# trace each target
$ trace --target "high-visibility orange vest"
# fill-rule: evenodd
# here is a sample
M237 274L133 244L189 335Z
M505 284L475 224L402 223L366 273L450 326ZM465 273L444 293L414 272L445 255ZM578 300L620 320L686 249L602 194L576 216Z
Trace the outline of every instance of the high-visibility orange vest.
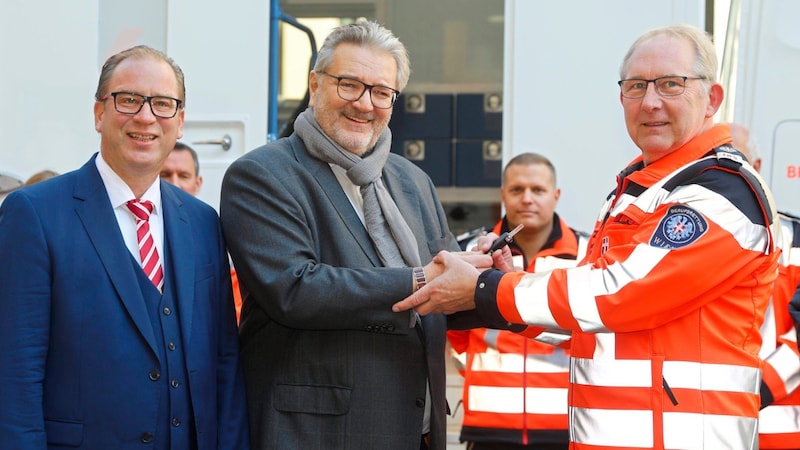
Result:
M509 331L479 328L470 330L448 330L448 338L463 367L460 371L464 377L463 402L464 410L460 440L468 442L509 443L523 445L546 443L568 443L567 395L569 358L567 350L535 341ZM530 272L575 266L585 255L587 237L569 228L564 220L555 215L552 232L545 245L527 264L526 270ZM524 267L525 263L521 250L513 241L510 245L516 266ZM504 218L495 227L493 232L499 235L510 228Z
M749 449L756 448L759 408L761 327L777 271L778 250L774 246L776 211L765 182L728 144L731 140L727 126L715 126L669 154L645 166L639 157L619 175L617 189L606 201L590 239L586 260L577 267L536 274L481 272L474 301L481 318L499 313L507 323L530 324L529 335L546 328L572 332L569 391L570 441L574 450L664 448Z

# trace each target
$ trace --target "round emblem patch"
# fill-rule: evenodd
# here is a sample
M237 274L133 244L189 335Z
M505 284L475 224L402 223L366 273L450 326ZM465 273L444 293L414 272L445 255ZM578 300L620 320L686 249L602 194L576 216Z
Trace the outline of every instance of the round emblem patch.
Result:
M702 216L694 210L684 205L677 205L669 208L664 216L661 220L655 232L650 240L650 245L662 248L679 248L688 245L696 240L706 232L707 228L707 222Z

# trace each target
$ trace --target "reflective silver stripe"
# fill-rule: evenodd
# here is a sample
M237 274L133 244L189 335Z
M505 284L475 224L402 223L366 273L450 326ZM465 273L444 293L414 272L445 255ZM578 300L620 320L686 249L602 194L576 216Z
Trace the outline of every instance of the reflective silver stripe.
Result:
M781 334L781 339L786 340L790 342L797 343L797 336L796 331L795 329L791 329L782 335Z
M573 316L583 330L605 331L597 306L596 296L607 292L602 284L603 270L593 270L592 265L583 265L567 271L567 277L568 301Z
M653 416L651 411L646 411L570 408L571 440L579 444L615 447L648 448L654 448Z
M628 411L597 409L571 408L570 413L573 420L572 440L580 444L615 447L638 448L699 449L755 449L757 420L752 418L718 415L682 413L663 413L664 433L664 445L654 443L653 416L651 411Z
M759 432L765 434L795 433L800 432L800 406L794 405L771 405L761 411L759 417Z
M764 319L760 328L760 332L762 339L762 344L759 353L759 359L765 359L776 350L777 336L777 327L773 302L772 297L764 314Z
M639 244L625 261L613 263L605 269L594 269L587 265L569 271L569 304L574 316L584 332L597 332L606 330L597 308L597 296L615 294L629 284L643 278L669 253L669 249L663 249L641 244ZM588 284L584 274L576 271L586 268L592 270L588 275Z
M568 392L567 388L527 388L524 394L522 387L495 387L470 385L468 391L469 410L473 411L514 414L521 414L523 410L523 401L527 402L527 412L537 414L567 414Z
M664 427L664 448L679 449L757 449L757 419L735 416L683 413L665 413L663 417Z
M637 197L621 196L613 212L614 216L632 204L646 213L652 213L661 205L669 203L681 203L686 204L697 210L713 222L726 229L739 243L742 248L762 252L771 252L771 239L770 230L766 227L752 223L738 208L726 198L718 193L701 186L694 184L678 186L671 192L665 191L662 187L685 168L697 162L692 161L660 180ZM764 180L754 171L742 166L746 170L765 188L770 204L765 206L771 210L773 217L777 216L771 194ZM715 158L715 156L710 156L706 158Z
M800 247L794 247L789 250L788 260L786 265L789 266L800 266Z
M617 200L616 203L610 213L609 218L616 217L617 214L625 210L639 198L626 193L622 193ZM656 202L655 206L659 205ZM653 212L651 211L644 211L647 212ZM638 206L641 207L641 205Z
M472 360L471 369L475 371L488 372L486 371L508 373L564 373L568 371L569 363L568 358L561 350L550 355L541 354L528 356L526 365L525 359L521 354L500 353L490 348L487 352L475 354Z
M791 393L800 386L800 359L796 353L786 344L780 346L777 350L767 357L766 360L777 372L780 378L784 383L786 392ZM795 334L794 329L791 334Z
M615 358L616 352L616 334L612 333L594 333L595 343L595 348L593 354L593 359L599 360L608 358L612 359Z
M718 364L678 361L665 361L663 365L663 375L671 388L683 388L712 391L739 392L743 393L758 394L760 389L761 372L759 368L734 365Z
M698 185L687 185L675 189L666 201L688 204L716 224L730 233L743 249L770 253L770 233L767 227L753 223L732 203L725 197L713 191Z
M556 329L549 329L532 338L537 341L552 345L558 345L570 340L572 336L570 331L566 330Z
M498 349L498 344L499 330L489 329L484 330L484 341L490 349Z
M550 328L559 328L552 315L546 300L548 297L548 284L551 272L544 272L542 273L532 273L524 275L514 290L514 294L515 306L523 321L529 324L533 324Z
M575 267L578 261L579 260L573 259L569 259L561 258L554 256L547 256L543 257L539 257L535 259L535 268L536 272L546 271L551 270L562 268L568 268Z
M572 361L571 382L575 384L598 386L623 387L652 387L651 364L651 360L615 360L610 358L596 359L577 358L573 357Z
M699 390L751 393L755 394L759 393L760 381L760 369L742 366L678 361L664 361L663 366L663 375L671 388L683 388ZM572 375L573 383L594 386L627 387L652 387L651 360L617 360L609 358L597 359L576 358L572 357Z
M793 246L794 231L793 226L793 222L783 216L779 216L778 236L776 236L776 243L783 251L780 257L780 264L783 266L800 266L800 248Z

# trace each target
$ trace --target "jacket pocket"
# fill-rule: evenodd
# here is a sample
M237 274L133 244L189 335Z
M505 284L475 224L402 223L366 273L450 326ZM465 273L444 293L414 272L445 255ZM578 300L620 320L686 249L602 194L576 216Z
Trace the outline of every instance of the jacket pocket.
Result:
M81 445L83 438L83 424L78 422L72 422L56 420L51 420L45 419L44 424L48 444L71 446L77 447Z
M283 412L288 412L333 415L345 415L349 410L351 398L351 389L346 387L334 386L277 384L274 399L276 409Z

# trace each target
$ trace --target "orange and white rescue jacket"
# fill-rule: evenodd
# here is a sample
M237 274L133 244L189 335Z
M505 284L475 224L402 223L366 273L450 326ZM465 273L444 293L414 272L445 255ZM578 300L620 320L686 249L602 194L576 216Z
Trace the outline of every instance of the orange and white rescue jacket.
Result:
M760 355L763 360L761 398L762 409L759 418L759 449L787 449L800 448L800 357L794 325L788 309L792 297L800 294L800 220L780 213L780 233L775 240L782 250L779 265L779 274L774 286L770 305L765 316L765 321L761 328L763 342Z
M727 126L715 126L670 154L644 167L639 157L619 175L617 189L607 199L591 237L585 263L578 267L531 274L482 271L476 288L476 314L494 328L529 323L528 335L545 327L572 331L569 392L570 440L572 449L756 449L759 406L761 336L759 332L777 273L778 250L773 246L775 207L764 181L728 144L731 140Z
M510 331L477 328L470 330L450 330L447 335L464 377L463 401L464 411L460 438L462 442L484 442L529 445L568 442L567 392L569 362L568 351L551 345L538 342ZM513 241L509 244L516 266L525 267L528 272L548 270L564 267L573 267L584 257L588 241L587 236L569 228L564 220L555 213L552 230L545 245L529 262L525 261L521 250ZM498 235L510 230L505 218L491 230Z

